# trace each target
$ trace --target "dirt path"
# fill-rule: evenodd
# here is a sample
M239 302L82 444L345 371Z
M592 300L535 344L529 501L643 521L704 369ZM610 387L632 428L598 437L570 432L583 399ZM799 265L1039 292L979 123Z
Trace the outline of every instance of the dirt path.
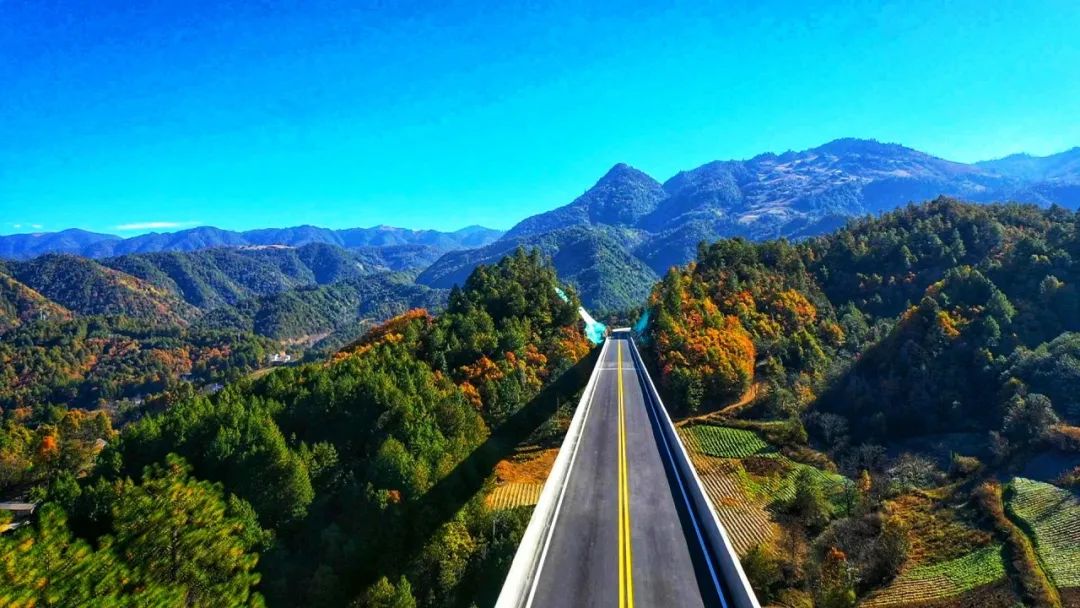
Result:
M691 424L703 422L722 417L729 417L733 416L756 400L763 386L762 382L755 382L735 401L725 406L718 410L701 415L685 418L676 422L677 427L685 426Z

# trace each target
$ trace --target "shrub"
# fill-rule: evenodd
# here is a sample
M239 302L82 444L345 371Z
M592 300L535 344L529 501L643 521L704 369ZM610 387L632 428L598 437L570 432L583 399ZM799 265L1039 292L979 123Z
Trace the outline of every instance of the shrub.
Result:
M776 586L781 580L781 562L772 550L765 546L758 544L751 548L741 560L744 571L760 601L767 602L771 600Z
M954 478L963 478L972 475L982 468L982 463L976 458L953 453L949 471L949 475Z

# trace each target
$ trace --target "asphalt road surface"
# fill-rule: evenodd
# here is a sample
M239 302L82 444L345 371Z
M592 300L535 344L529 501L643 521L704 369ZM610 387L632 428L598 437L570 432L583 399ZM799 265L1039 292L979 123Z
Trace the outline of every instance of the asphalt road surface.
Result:
M625 335L616 333L598 364L601 368L583 428L583 434L571 468L530 606L538 608L603 607L655 607L688 608L722 606L718 590L660 434L656 414L645 400L645 390L634 364Z

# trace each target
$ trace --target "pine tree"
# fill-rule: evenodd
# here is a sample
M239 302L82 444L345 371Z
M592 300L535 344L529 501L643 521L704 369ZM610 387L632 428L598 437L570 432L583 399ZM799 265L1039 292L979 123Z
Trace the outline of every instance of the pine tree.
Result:
M164 466L156 465L147 468L142 485L136 485L127 480L113 509L117 548L128 562L139 566L139 573L146 584L179 586L185 590L185 605L195 608L261 606L262 598L251 589L259 581L259 575L253 571L258 555L247 553L246 534L242 521L228 515L220 486L191 479L189 466L178 456L170 455Z

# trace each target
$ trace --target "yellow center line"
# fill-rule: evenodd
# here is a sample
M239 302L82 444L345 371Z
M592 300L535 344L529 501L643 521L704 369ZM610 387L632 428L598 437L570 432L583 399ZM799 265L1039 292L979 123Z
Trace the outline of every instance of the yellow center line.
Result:
M622 407L622 387L621 368L622 364L621 345L616 341L617 351L617 370L618 397L617 410L618 414L617 451L618 473L618 541L619 583L618 595L619 599L619 608L624 608L626 604L626 571L624 541L624 529L623 490L622 479L623 469L622 450L623 444Z
M618 449L619 471L619 556L620 574L619 604L621 608L633 608L632 551L629 501L630 500L626 435L625 424L626 419L624 401L622 357L621 344L618 349L618 373L617 377L618 393Z

